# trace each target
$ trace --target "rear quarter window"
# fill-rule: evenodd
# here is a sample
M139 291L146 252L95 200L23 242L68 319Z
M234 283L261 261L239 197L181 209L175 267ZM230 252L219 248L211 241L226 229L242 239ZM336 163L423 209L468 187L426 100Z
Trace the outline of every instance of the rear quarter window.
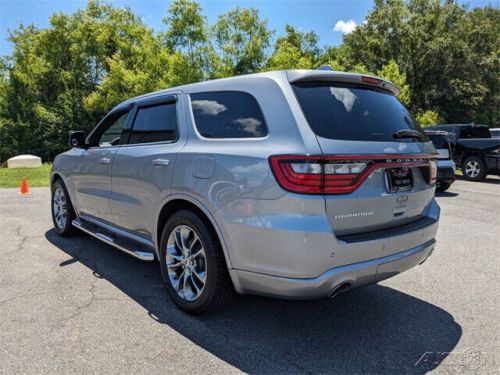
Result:
M247 93L235 91L222 91L218 92L211 92L190 94L192 110L196 127L198 131L203 137L210 138L258 138L266 136L268 133L267 127L261 110L255 98L251 95Z
M293 84L292 86L304 114L311 128L318 136L331 139L359 141L376 141L395 142L394 134L399 130L404 129L421 130L417 123L413 120L407 109L391 94L362 86L342 84L327 82L308 82ZM396 140L400 142L416 142L416 138L405 138Z

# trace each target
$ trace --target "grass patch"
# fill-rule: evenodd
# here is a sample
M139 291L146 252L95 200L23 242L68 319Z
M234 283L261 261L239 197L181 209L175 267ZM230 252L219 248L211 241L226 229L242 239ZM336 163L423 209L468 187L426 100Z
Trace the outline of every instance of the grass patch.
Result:
M45 187L49 186L50 173L51 167L51 163L45 163L39 168L18 168L12 169L4 168L0 168L0 188L5 188L9 187L14 188L20 188L23 176L27 178L28 186L31 187Z

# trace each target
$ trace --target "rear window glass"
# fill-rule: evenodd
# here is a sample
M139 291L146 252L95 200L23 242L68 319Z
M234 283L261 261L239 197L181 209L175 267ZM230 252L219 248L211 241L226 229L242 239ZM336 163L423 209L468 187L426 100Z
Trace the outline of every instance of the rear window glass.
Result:
M491 136L489 129L487 127L477 126L473 126L469 127L465 127L461 129L460 134L460 138L490 138Z
M437 134L430 134L426 133L427 136L432 142L435 147L435 148L440 149L448 148L448 143L447 138L445 135Z
M195 94L190 94L192 107L195 123L199 133L203 136L209 138L250 138L263 137L267 135L267 128L262 113L258 104L254 97L247 93L232 91L223 91L219 92L211 92Z
M399 130L404 129L421 130L404 106L391 94L364 87L349 85L343 85L328 83L309 82L305 83L294 84L293 88L305 116L313 131L319 136L332 139L362 141L395 141L394 134ZM416 138L404 138L396 140L400 142L417 142Z
M143 108L139 108L130 134L129 143L132 144L156 142L165 141L173 141L177 139L177 124L176 107L175 103L169 103Z

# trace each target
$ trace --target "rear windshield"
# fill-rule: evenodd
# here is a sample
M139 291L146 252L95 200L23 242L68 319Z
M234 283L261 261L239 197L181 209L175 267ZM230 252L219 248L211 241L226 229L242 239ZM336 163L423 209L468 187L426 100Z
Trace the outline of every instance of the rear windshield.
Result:
M448 147L448 143L447 136L440 134L426 134L427 136L432 142L436 149L447 149Z
M368 141L395 141L394 134L399 130L404 129L421 130L404 106L393 95L370 88L351 85L341 85L337 83L319 82L307 82L292 85L303 112L309 124L316 135L326 138L341 140ZM396 140L400 142L417 142L416 138L405 138Z

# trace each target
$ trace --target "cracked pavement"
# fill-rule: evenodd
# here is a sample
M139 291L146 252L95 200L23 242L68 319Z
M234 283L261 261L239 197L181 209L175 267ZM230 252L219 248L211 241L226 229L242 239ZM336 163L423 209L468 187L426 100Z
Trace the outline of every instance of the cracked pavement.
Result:
M448 192L438 196L442 214L436 251L423 265L382 283L352 291L331 300L293 302L238 295L223 312L202 317L190 317L177 310L163 289L157 264L141 262L84 234L69 238L60 238L52 229L48 188L34 188L30 197L19 196L17 189L0 189L0 374L133 373L211 373L224 374L242 372L263 374L318 373L498 373L500 357L498 310L500 306L500 272L499 245L500 179L492 178L483 184L458 180Z

